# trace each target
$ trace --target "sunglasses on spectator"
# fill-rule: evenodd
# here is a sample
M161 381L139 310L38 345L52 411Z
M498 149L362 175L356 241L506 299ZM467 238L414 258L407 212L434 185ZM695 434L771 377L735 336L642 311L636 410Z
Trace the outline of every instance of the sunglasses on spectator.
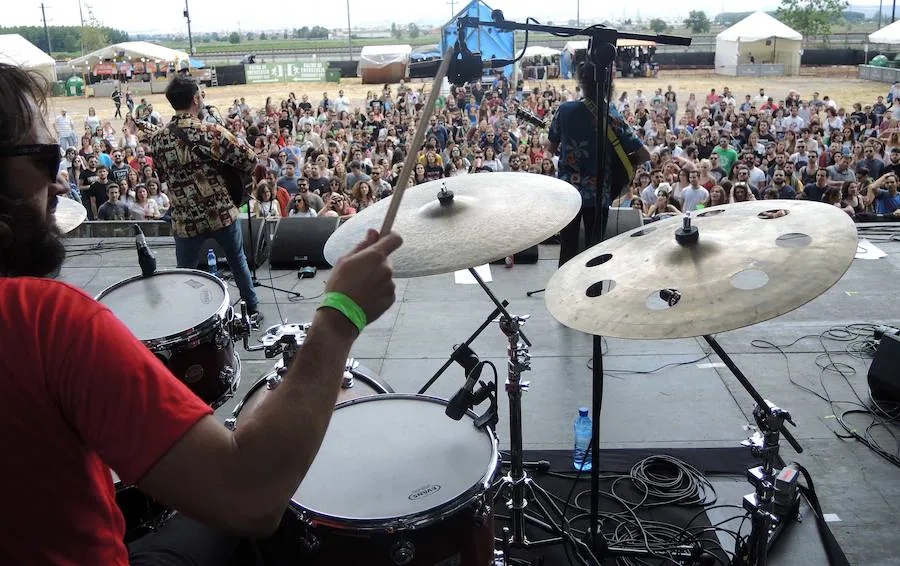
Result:
M16 157L20 156L30 158L37 168L42 170L47 173L48 178L51 182L55 182L61 160L59 144L31 144L27 145L0 147L0 157Z

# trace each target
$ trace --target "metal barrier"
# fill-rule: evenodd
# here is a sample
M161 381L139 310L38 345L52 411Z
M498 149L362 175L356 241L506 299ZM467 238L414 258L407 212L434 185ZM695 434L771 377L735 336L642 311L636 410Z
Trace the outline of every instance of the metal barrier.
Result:
M900 81L900 69L887 67L880 67L869 65L858 65L858 78L868 80L890 83Z
M67 238L101 238L124 237L134 237L133 225L138 223L146 237L171 236L171 223L167 221L153 220L155 221L86 221L66 235Z

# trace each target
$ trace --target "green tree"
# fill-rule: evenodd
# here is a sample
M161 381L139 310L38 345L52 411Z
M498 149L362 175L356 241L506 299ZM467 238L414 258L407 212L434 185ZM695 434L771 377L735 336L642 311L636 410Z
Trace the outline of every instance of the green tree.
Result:
M661 33L665 31L668 27L665 21L659 18L652 18L649 23L649 29L656 33Z
M261 32L259 36L259 40L267 40L268 38L266 32Z
M701 10L691 10L688 16L684 21L685 26L689 28L694 34L709 32L710 28L710 21L705 12Z
M94 14L92 8L89 4L85 4L87 15L84 26L82 29L82 39L85 51L88 52L96 50L106 46L110 43L109 39L108 28L104 28L101 23Z
M391 26L391 36L397 39L403 38L402 37L403 33L402 28L398 27L396 23L392 23Z
M781 4L776 13L776 17L782 22L798 31L805 37L820 35L827 38L830 33L831 27L841 16L843 10L847 8L848 4L845 0L781 0Z
M410 23L407 27L409 38L413 39L418 38L421 32L418 26L414 23Z
M228 39L229 43L234 44L239 44L241 41L241 37L239 33L235 31L229 34Z

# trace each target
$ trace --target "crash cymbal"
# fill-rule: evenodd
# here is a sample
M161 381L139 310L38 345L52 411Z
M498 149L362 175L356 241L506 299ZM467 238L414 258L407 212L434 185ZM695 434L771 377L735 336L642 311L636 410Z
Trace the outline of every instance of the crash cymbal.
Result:
M848 269L858 248L855 226L847 214L836 207L817 202L780 200L747 202L713 207L692 214L692 224L700 230L696 244L680 245L673 235L682 225L681 216L642 226L601 243L576 256L553 275L546 289L546 303L552 315L564 325L590 334L631 339L665 339L700 336L741 328L784 314L814 299L835 284ZM766 211L785 211L785 216L766 218Z
M393 230L403 237L404 244L391 256L395 277L404 278L451 272L484 264L516 253L543 241L567 225L580 209L582 196L570 184L552 177L527 173L492 173L457 176L407 188L402 197ZM328 240L324 249L325 258L332 264L363 240L368 229L380 229L393 196L378 202L347 220ZM443 187L454 194L452 201L442 206L437 197Z
M61 233L65 234L76 228L86 220L87 216L85 207L73 200L62 196L58 196L56 208L54 214L55 222Z

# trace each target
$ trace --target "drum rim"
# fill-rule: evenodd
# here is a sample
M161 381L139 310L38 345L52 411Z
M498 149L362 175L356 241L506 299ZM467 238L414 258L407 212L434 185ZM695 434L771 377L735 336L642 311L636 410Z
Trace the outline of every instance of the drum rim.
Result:
M238 423L239 416L250 397L263 387L267 380L271 377L277 374L277 368L283 367L283 360L279 360L275 365L275 369L265 374L254 383L243 397L235 406L232 411L231 416L234 420L235 431ZM354 377L360 379L377 391L377 395L394 394L393 390L389 384L383 383L374 377L354 369L346 370L350 371ZM337 404L341 405L347 401Z
M180 273L203 277L216 283L222 290L224 294L223 301L212 315L196 326L169 335L147 339L141 341L151 350L162 350L204 337L231 318L229 314L232 310L228 288L222 280L201 270L182 268L155 271L153 276ZM93 299L102 304L102 298L136 280L144 279L143 275L137 275L117 282L99 292Z
M497 438L492 428L483 429L491 441L492 455L491 460L485 473L477 483L446 503L400 517L365 519L332 515L303 506L291 497L290 506L301 520L313 526L321 526L348 532L389 533L417 530L439 522L452 516L487 492L491 486L499 468L500 456ZM346 400L336 405L335 410L362 403L395 399L410 399L448 405L450 401L438 397L409 393L389 393ZM469 409L465 415L475 420L479 416Z

